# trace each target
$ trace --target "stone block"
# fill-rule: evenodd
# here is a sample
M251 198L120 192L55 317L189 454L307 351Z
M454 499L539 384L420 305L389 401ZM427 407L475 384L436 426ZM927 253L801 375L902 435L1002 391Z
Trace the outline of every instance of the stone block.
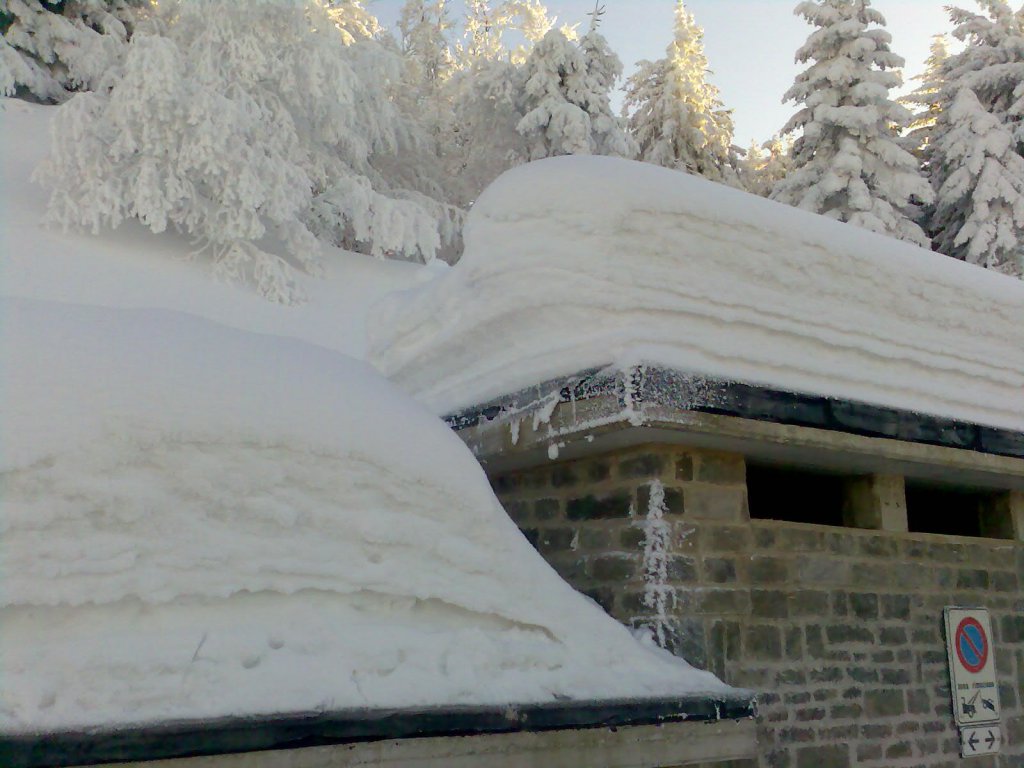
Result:
M640 526L631 525L620 530L618 534L619 545L625 550L629 551L643 549L646 538L646 533Z
M584 475L589 482L595 483L604 481L610 479L611 475L611 462L603 460L593 460L586 463L584 470Z
M821 721L825 719L827 713L823 707L809 707L805 708L798 708L796 711L796 720L799 722L810 722Z
M830 556L823 556L817 557L813 556L800 559L797 564L797 578L800 583L819 585L841 584L849 582L849 568L848 563Z
M676 515L682 515L685 511L685 503L683 493L680 489L665 487L663 490L663 503L664 511ZM637 489L637 509L638 515L642 516L646 514L650 508L650 485L644 485Z
M782 640L779 628L768 625L753 625L746 628L745 645L747 654L751 659L762 660L780 660L782 656Z
M792 661L800 661L803 657L803 632L800 626L791 626L784 629L785 641L785 650L786 658Z
M990 587L988 571L980 569L965 569L958 572L956 589L986 590Z
M703 563L704 567L705 578L709 583L720 584L733 583L737 581L737 573L735 560L722 558L706 558Z
M618 476L624 478L656 478L661 476L665 468L666 457L660 454L649 453L624 459L618 463Z
M705 551L714 552L744 552L750 548L750 529L744 526L732 526L708 525L702 527L702 535Z
M752 584L769 584L785 582L788 578L789 572L789 560L770 556L753 556L749 568L749 577Z
M873 743L859 743L856 748L857 763L861 763L879 760L883 757L883 748L881 744Z
M859 719L863 714L863 707L858 704L839 704L831 706L830 714L832 718L837 720L842 719Z
M883 684L898 686L904 686L911 684L911 675L909 671L905 669L887 668L881 669L881 680Z
M589 552L606 549L612 546L612 535L610 531L600 528L596 528L582 527L579 532L578 539L579 547L583 550Z
M877 619L879 614L879 598L877 594L871 593L850 593L849 598L850 608L856 618L864 620Z
M1002 617L999 623L999 642L1012 644L1024 642L1024 615L1007 615Z
M558 499L550 498L538 499L534 504L534 516L539 521L547 521L555 519L561 515L561 503Z
M697 480L715 484L741 484L745 482L746 474L744 458L739 455L704 453L699 456L697 468Z
M825 534L819 530L795 526L779 528L777 545L779 549L794 552L820 552L825 550Z
M791 617L809 617L822 618L829 614L829 595L825 592L806 590L799 590L791 593L789 611Z
M904 595L883 595L881 601L881 614L883 618L890 619L906 620L910 618L911 609L909 597Z
M858 643L866 643L870 644L875 642L875 637L872 631L865 626L853 624L833 624L826 627L826 635L830 644Z
M547 554L570 550L575 536L574 530L570 528L539 528L538 545L540 550Z
M624 583L631 580L637 575L639 563L636 557L621 555L606 555L594 558L590 564L590 570L594 579L600 581Z
M629 494L621 492L602 497L589 495L569 500L566 505L567 518L575 521L605 519L629 518L632 500Z
M864 697L866 713L870 718L883 718L900 716L906 714L906 704L903 690L875 690L866 692Z
M692 518L725 521L741 521L746 511L746 492L745 487L700 485L689 485L684 490L684 504L687 516Z
M751 614L756 618L787 618L789 614L788 606L789 596L786 592L775 590L752 590L750 594L751 600Z
M805 672L799 669L789 668L778 672L776 678L776 686L805 686L807 682L807 676ZM805 692L801 692L797 697L797 702L791 699L787 699L786 703L790 704L805 703L810 700L810 695Z
M852 765L849 745L828 745L824 746L802 747L797 750L797 757L796 768L848 768Z
M694 460L692 456L687 454L676 457L674 464L674 472L676 480L681 481L692 481L694 478Z
M748 592L744 590L724 589L706 589L700 592L700 611L705 614L719 615L724 614L744 614L748 612L750 604Z
M883 627L880 632L879 637L880 644L884 646L902 646L907 644L907 634L905 629L900 626L894 626L892 627Z
M891 745L886 748L885 755L886 759L899 759L911 757L914 753L910 742L904 741Z
M845 524L849 527L899 532L906 532L908 527L904 481L902 476L886 475L874 475L866 477L851 479L846 484L843 515Z
M551 468L551 485L555 488L563 488L575 485L579 482L579 476L576 472L574 466L570 464L560 464Z
M684 584L691 584L699 581L697 561L690 557L672 555L668 558L667 565L667 575L668 579L671 583Z

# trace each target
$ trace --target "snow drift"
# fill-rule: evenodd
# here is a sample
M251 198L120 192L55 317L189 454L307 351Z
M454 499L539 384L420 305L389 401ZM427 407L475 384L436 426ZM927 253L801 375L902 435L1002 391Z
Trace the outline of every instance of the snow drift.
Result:
M469 215L464 259L441 280L383 299L370 315L370 358L385 374L438 413L448 413L561 376L597 366L657 363L690 373L909 410L1003 428L1024 430L1024 283L907 244L674 171L607 157L560 157L517 168L500 177L481 197Z
M473 457L446 427L358 361L298 342L236 331L173 312L111 309L9 299L3 302L0 387L4 398L4 444L0 466L4 578L0 584L0 730L41 730L115 723L328 709L529 702L725 690L713 677L639 644L595 605L572 590L543 562L502 511Z
M187 253L187 244L172 235L155 236L134 228L94 238L56 235L38 228L45 200L26 180L51 109L2 101L0 133L13 141L0 146L0 489L0 732L36 732L259 714L597 699L728 690L712 676L641 643L553 573L506 517L472 455L445 426L365 364L337 350L361 355L365 305L377 293L412 283L430 271L333 252L326 279L311 284L309 304L290 308L269 304L235 286L212 283L196 263L166 257Z

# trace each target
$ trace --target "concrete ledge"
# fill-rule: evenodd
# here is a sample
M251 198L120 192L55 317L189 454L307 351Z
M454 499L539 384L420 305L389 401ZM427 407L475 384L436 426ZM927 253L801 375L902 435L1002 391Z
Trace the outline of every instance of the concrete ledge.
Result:
M117 765L159 768L328 768L382 766L408 766L412 768L556 768L656 768L709 764L754 757L756 753L754 720L732 722L700 723L669 723L664 725L461 737L439 737L207 757Z
M1024 434L824 398L813 397L694 377L677 372L640 367L624 371L591 371L540 385L446 418L489 471L508 471L542 464L553 458L574 459L622 448L653 444L677 445L743 454L750 459L865 474L894 475L966 486L1024 490Z
M592 702L567 702L541 705L385 711L374 710L183 723L70 733L11 735L0 737L0 764L5 768L35 768L126 763L137 765L174 758L205 758L181 763L190 766L306 766L306 762L290 762L274 755L312 747L333 747L332 755L364 754L363 762L312 762L307 765L375 765L373 754L420 754L419 747L433 740L451 743L453 737L482 738L466 741L468 758L491 744L531 745L530 749L558 750L565 739L578 738L581 745L601 741L599 734L609 729L632 733L638 726L699 725L720 724L724 729L743 729L737 722L754 717L753 695L740 690L725 696L698 695L669 699ZM531 733L538 738L491 742L493 736ZM387 750L375 752L368 742L390 742ZM229 762L227 756L245 754L244 762ZM577 735L589 730L595 731L588 737Z

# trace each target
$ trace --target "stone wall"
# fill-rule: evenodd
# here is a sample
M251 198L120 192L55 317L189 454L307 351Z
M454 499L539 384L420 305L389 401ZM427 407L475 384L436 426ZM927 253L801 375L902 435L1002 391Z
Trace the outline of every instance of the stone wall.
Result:
M647 447L608 455L493 475L495 492L524 533L567 580L624 623L662 629L668 648L733 685L758 690L760 701L758 731L760 766L767 768L831 768L849 766L953 768L961 763L953 720L941 611L947 605L985 606L991 610L1003 713L1003 755L970 760L972 768L1024 766L1024 544L1019 541L863 530L749 519L743 456L667 447ZM663 495L663 520L649 514L651 494Z

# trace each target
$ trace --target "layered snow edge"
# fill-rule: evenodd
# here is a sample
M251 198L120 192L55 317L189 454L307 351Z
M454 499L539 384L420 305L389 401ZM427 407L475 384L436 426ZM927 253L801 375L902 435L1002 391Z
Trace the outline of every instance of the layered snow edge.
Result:
M385 299L370 312L370 357L379 369L437 413L451 413L544 381L594 367L655 363L686 373L845 399L1024 432L1024 283L888 238L677 172L619 159L566 157L537 162L506 173L485 192L470 213L464 259L441 280Z

